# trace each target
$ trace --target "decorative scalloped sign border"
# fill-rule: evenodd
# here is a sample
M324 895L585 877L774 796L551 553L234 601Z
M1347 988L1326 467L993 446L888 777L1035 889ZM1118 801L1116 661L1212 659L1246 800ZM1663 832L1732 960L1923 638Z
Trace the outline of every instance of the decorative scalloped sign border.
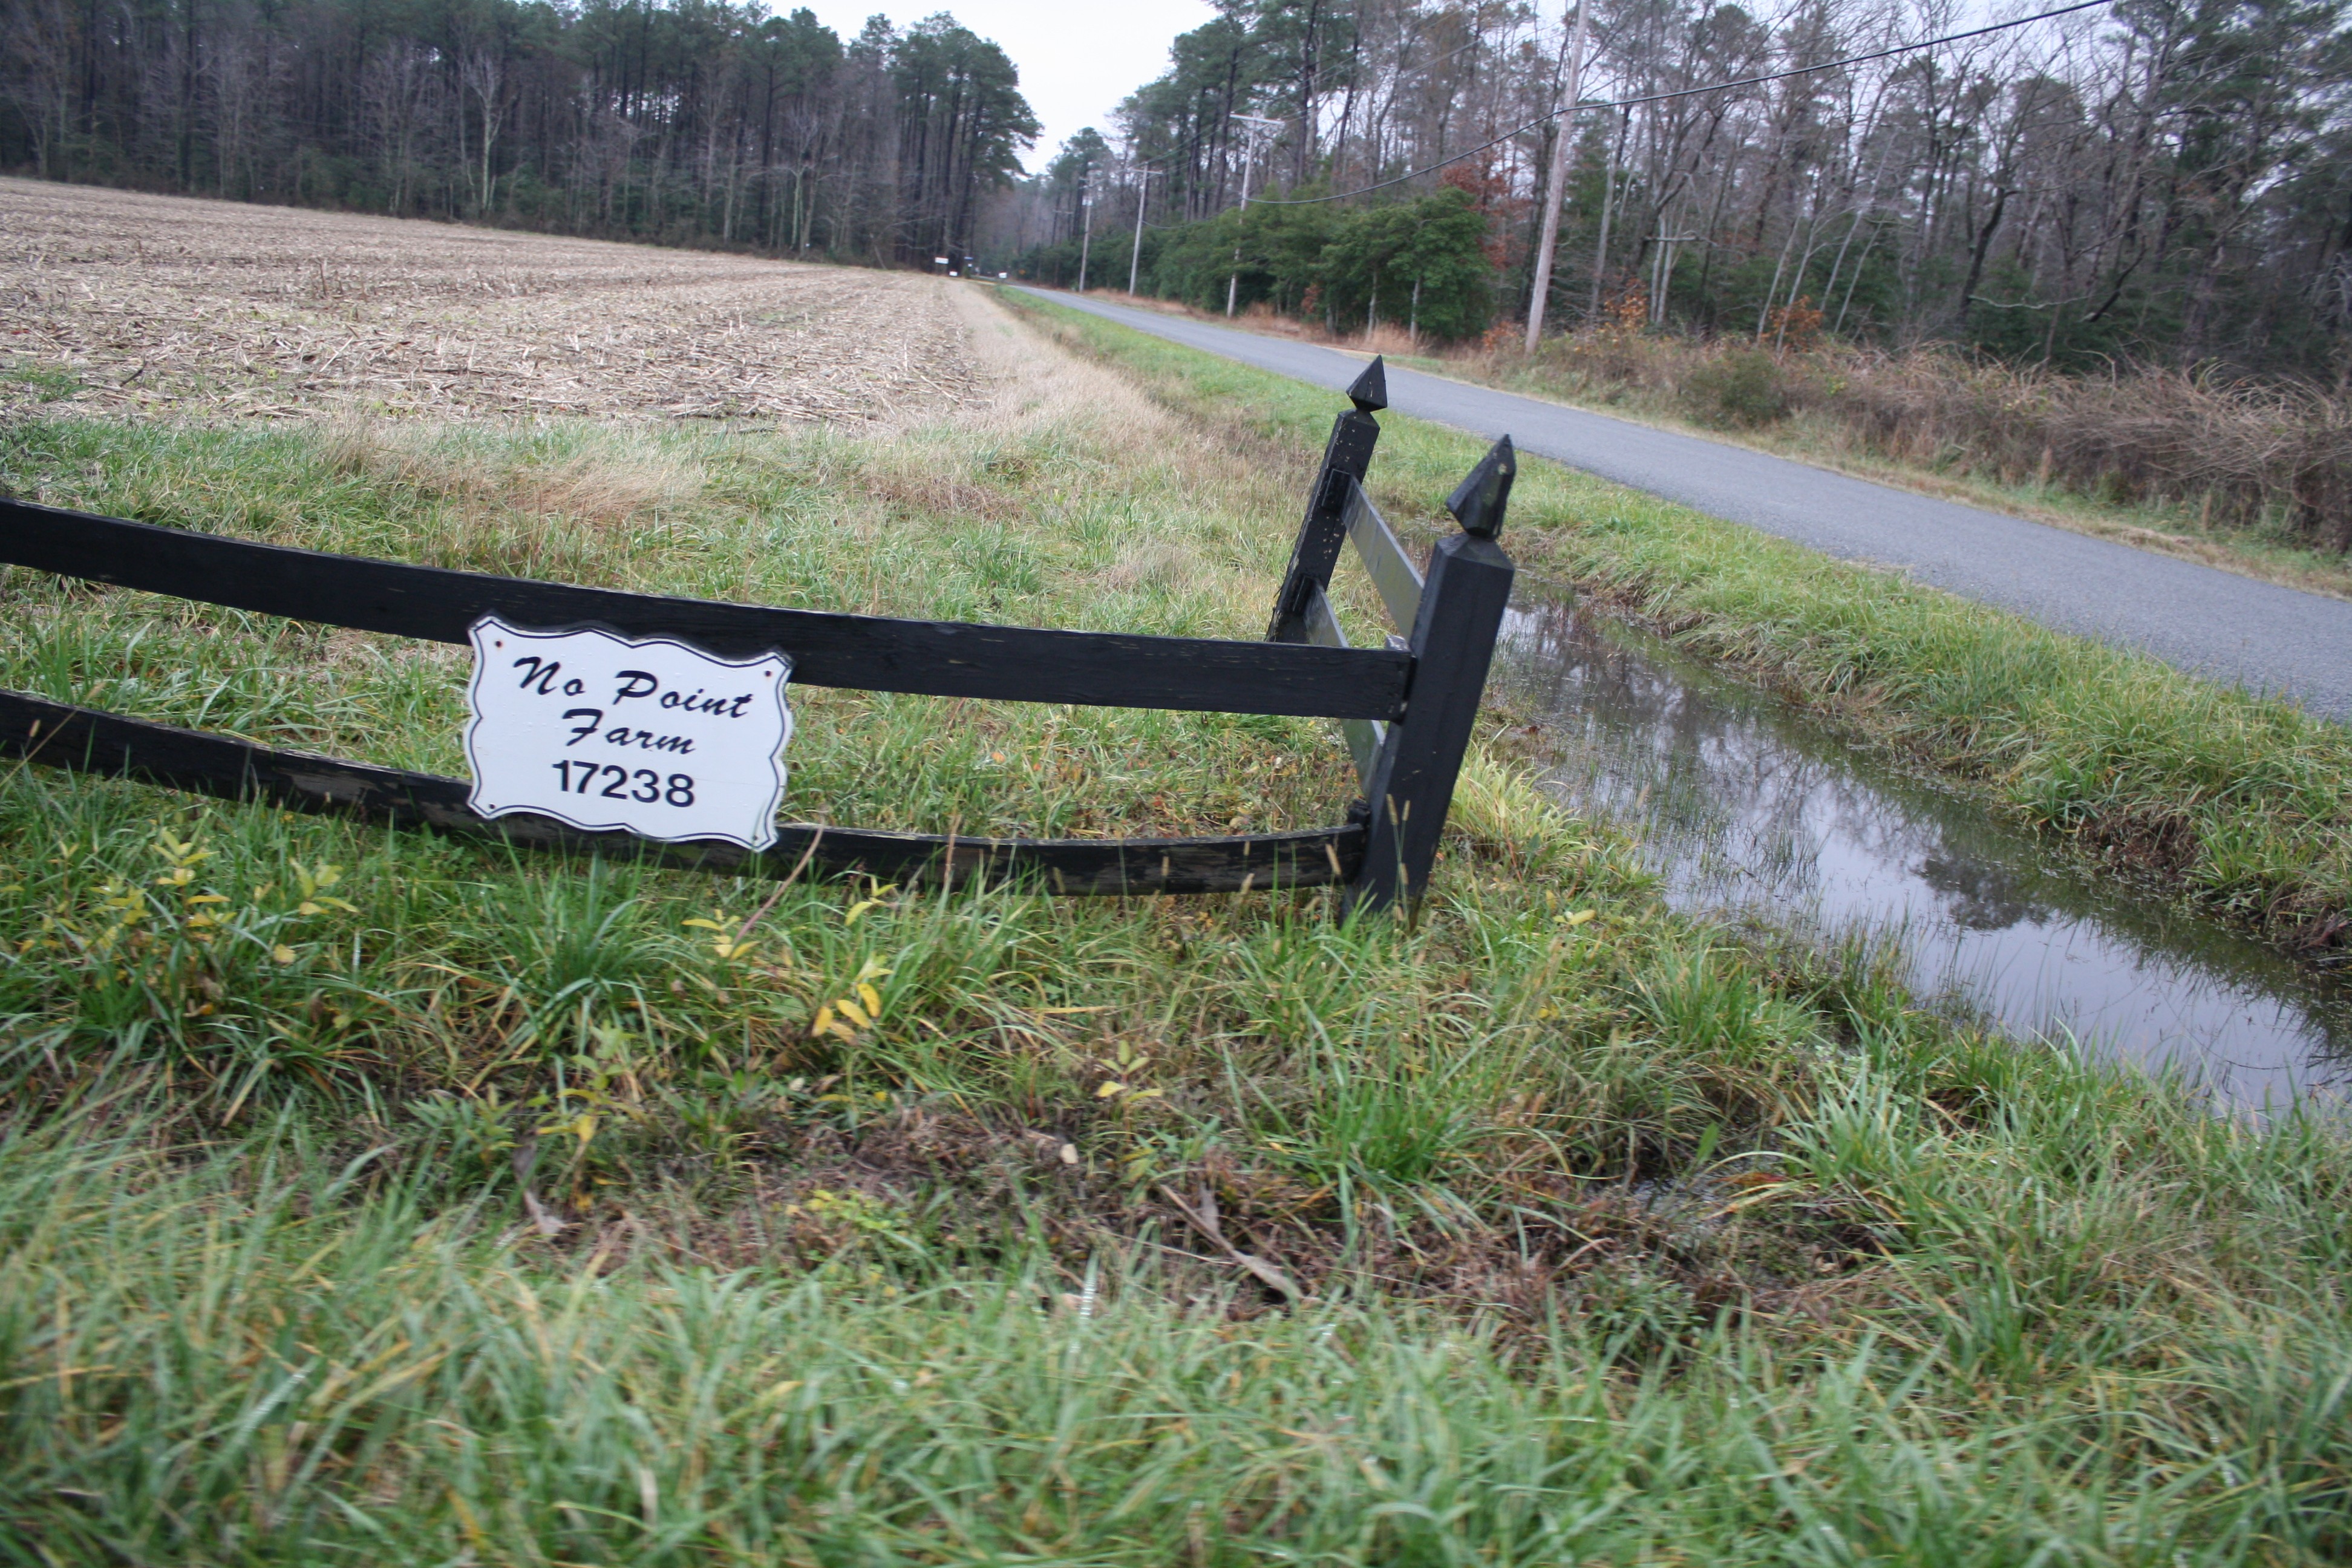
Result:
M468 805L484 818L527 811L591 831L625 830L652 840L718 839L760 852L777 840L776 816L787 782L782 754L794 725L786 693L793 663L781 652L739 660L722 658L673 638L631 639L595 626L533 632L485 615L468 628L475 657L465 748L473 783Z

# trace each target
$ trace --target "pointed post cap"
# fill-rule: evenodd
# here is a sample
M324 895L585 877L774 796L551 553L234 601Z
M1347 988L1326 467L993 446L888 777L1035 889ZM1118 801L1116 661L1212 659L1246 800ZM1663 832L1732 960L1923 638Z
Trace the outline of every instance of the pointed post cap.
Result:
M1507 434L1499 440L1449 496L1444 505L1467 534L1492 540L1500 532L1516 472L1515 448Z
M1349 387L1346 394L1360 413L1371 414L1385 408L1387 405L1383 357L1377 355Z

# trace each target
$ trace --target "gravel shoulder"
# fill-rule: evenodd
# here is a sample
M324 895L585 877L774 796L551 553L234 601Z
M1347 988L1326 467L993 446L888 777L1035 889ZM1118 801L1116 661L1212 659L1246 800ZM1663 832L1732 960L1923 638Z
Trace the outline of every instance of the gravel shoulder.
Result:
M2021 615L2045 626L2147 652L2179 668L2227 684L2288 698L2306 711L2338 722L2352 721L2352 605L1977 507L1930 498L1729 445L1394 367L1387 379L1395 411L1491 437L1509 434L1521 449L1846 560L1897 570L1923 584ZM1361 370L1361 360L1339 352L1044 289L1030 293L1184 345L1327 387L1341 388Z

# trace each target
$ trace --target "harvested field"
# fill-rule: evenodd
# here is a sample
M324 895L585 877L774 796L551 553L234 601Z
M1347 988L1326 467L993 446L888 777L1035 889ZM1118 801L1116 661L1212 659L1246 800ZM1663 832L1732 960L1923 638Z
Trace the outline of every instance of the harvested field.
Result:
M933 413L983 395L953 284L935 279L493 230L0 179L0 414L40 403L48 410L202 416L674 419L872 424L915 409Z

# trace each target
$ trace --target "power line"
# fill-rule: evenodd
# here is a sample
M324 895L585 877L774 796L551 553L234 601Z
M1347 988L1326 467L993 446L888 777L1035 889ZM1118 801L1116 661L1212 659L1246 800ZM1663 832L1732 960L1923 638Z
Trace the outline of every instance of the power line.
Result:
M2078 0L2072 4L2031 16L1824 63L1682 89L1609 100L1588 100L1557 109L1496 138L1416 170L1347 192L1304 198L1255 197L1257 205L1318 205L1348 199L1412 181L1507 142L1552 121L1587 109L1622 109L1768 83L1917 52L2115 4L2116 0Z

